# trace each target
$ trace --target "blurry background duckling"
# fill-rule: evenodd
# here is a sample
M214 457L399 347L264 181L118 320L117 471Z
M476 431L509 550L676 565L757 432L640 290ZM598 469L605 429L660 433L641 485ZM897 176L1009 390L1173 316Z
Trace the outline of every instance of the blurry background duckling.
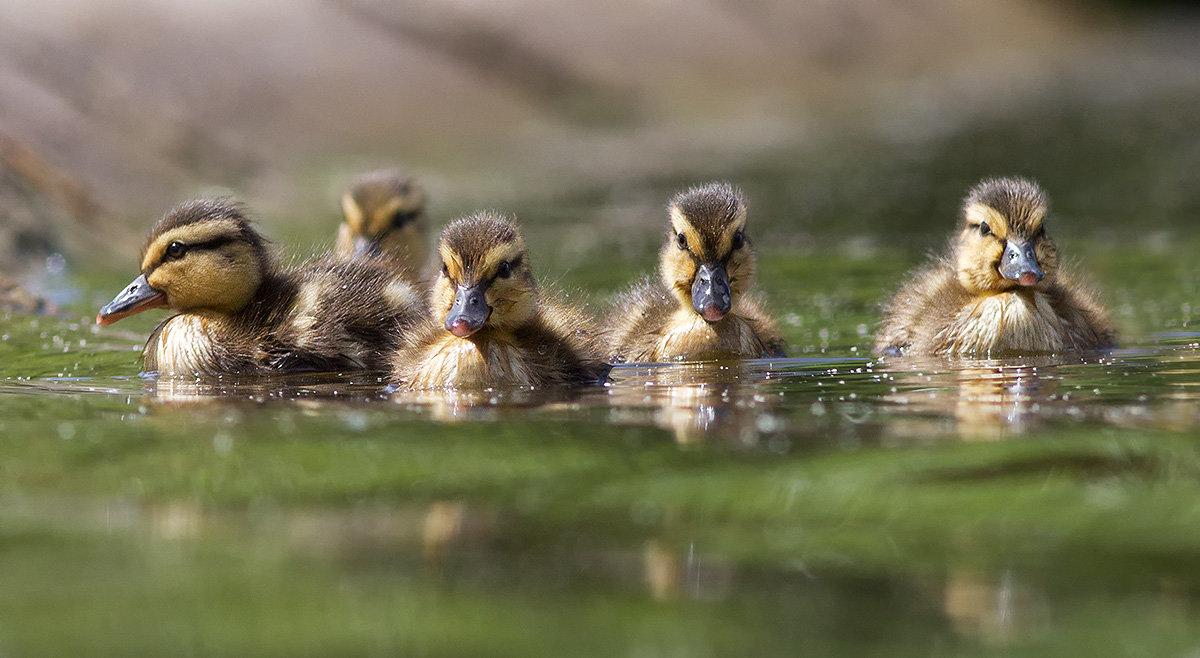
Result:
M1116 334L1101 306L1087 290L1061 269L1056 247L1043 224L1049 208L1045 194L1035 182L1017 178L987 179L971 189L963 203L960 232L953 240L948 254L914 272L886 306L884 323L874 348L880 354L984 355L1097 350L1115 346Z
M666 242L660 253L660 282L647 279L616 298L611 314L611 352L614 362L648 362L734 357L783 356L784 343L769 315L749 293L756 270L756 255L746 230L747 210L741 192L727 183L712 183L691 188L675 196L668 205L670 223Z
M341 200L344 220L339 227L336 245L337 254L343 258L378 257L389 263L400 276L415 284L419 284L427 261L425 215L426 195L423 189L413 181L393 171L385 170L366 174L358 178L344 194Z
M610 368L603 360L592 321L583 312L540 293L532 273L524 239L515 224L496 213L483 212L453 221L442 233L438 248L442 269L430 289L429 316L393 359L393 377L403 385L413 389L490 387L498 385L535 386L588 383L603 380Z
M167 308L178 313L156 326L144 349L144 370L164 373L208 375L314 370L382 369L401 332L419 317L420 296L414 287L377 261L354 262L322 257L291 268L280 268L239 205L227 199L199 199L176 206L155 224L143 250L140 275L97 314L97 324L106 325L151 308Z

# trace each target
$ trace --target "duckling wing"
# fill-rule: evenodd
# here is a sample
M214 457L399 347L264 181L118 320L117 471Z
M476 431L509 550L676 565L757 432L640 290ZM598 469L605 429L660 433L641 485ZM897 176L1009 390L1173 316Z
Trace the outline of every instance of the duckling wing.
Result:
M611 303L606 324L608 337L607 349L613 363L653 361L658 360L658 344L676 306L675 300L665 286L647 276L626 290L616 295Z
M753 355L765 358L781 358L785 357L786 342L779 332L775 322L765 309L765 304L762 297L757 294L747 294L739 301L736 312L746 320L754 334L754 338L761 346L761 355Z
M299 369L305 370L382 369L387 366L387 358L397 347L404 333L410 330L420 316L421 299L414 286L379 263L372 261L339 261L335 259L321 259L306 263L296 271L298 283L293 304L277 327L273 363L276 368L288 370Z
M919 268L908 276L908 281L883 305L884 319L875 341L874 352L879 355L898 355L912 350L920 352L938 352L938 337L943 336L966 301L965 293L956 280L952 269L946 262L938 260Z
M1098 350L1111 349L1117 346L1118 333L1112 325L1108 315L1089 285L1085 284L1074 270L1064 267L1057 274L1055 283L1047 293L1052 307L1063 323L1067 334L1067 343L1080 350Z

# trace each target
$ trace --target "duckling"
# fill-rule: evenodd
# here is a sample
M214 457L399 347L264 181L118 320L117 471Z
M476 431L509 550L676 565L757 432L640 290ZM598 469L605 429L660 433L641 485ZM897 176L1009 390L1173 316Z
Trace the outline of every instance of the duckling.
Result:
M783 357L785 345L772 320L755 298L747 294L756 271L756 255L746 230L747 208L741 192L727 183L712 183L691 188L675 196L668 205L669 225L667 240L660 253L660 282L647 279L617 297L610 321L612 330L610 348L613 362L648 362L738 357Z
M437 247L442 269L430 288L430 316L411 336L392 361L393 379L411 389L451 388L464 389L509 385L533 387L599 382L605 378L610 367L601 359L597 336L587 315L540 292L531 271L524 238L515 223L495 213L483 212L455 220L444 229Z
M340 200L345 220L340 224L336 244L336 251L339 256L349 259L370 256L381 258L391 265L400 276L411 283L419 284L427 257L425 230L425 212L426 196L424 190L414 182L392 171L379 171L363 175L353 183Z
M252 227L240 205L228 199L200 199L184 203L169 211L154 225L142 253L141 274L98 313L97 323L102 326L153 308L167 308L178 313L156 326L143 351L144 370L170 374L211 375L316 370L381 369L398 341L397 335L420 316L420 295L411 284L393 275L383 263L342 261L321 257L291 268L278 268L261 235Z
M949 253L913 273L910 279L887 304L884 324L874 346L878 354L975 355L1099 350L1115 346L1116 334L1101 306L1090 293L1060 269L1057 247L1046 231L1045 220L1049 210L1047 197L1036 182L1018 178L986 179L970 190L962 204L959 234L953 238Z

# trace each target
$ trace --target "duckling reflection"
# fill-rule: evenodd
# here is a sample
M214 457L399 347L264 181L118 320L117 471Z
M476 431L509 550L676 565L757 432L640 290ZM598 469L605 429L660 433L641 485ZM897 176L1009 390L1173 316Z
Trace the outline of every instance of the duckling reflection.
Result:
M353 371L348 373L321 372L317 373L295 373L217 378L165 376L146 376L143 380L143 389L156 403L181 404L244 400L254 402L264 402L270 400L285 400L304 408L331 402L361 402L386 399L386 393L382 387L382 377L377 374Z
M492 389L408 389L403 387L393 387L392 402L420 409L434 420L450 423L488 421L497 421L509 417L526 420L530 411L536 409L540 411L575 408L576 402L588 392L575 387L536 388L528 387L503 387Z
M943 587L943 610L959 634L995 645L1005 645L1026 637L1045 623L1047 606L1044 593L1020 581L1010 569L993 576L961 570L950 573Z
M770 418L775 397L754 395L755 382L763 376L742 362L730 361L618 368L613 371L614 382L609 391L611 405L626 416L649 407L653 424L673 433L678 444L690 444L713 440L748 446L757 445L763 419Z
M886 396L887 401L905 404L905 409L923 417L932 417L935 425L949 419L955 433L965 440L994 440L1025 433L1044 422L1046 406L1052 404L1058 381L1042 372L1050 365L1048 361L1035 365L979 360L968 366L939 371L928 362L895 374L894 381L902 391ZM929 436L931 429L921 422L914 426L909 423L898 425L895 429L902 434L906 425L914 436Z
M393 171L378 171L363 175L353 183L343 196L341 202L344 218L339 227L335 249L340 257L353 259L376 258L383 260L403 279L415 284L420 283L427 258L425 219L426 196L424 190L413 181Z

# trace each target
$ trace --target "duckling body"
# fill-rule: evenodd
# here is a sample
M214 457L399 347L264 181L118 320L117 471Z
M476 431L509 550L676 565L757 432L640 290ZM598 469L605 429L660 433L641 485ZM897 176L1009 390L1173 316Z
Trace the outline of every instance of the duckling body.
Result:
M423 189L413 181L392 171L379 171L366 174L358 178L345 193L341 200L344 219L339 228L336 243L336 254L345 259L378 258L389 264L397 275L414 284L421 284L428 256L425 231L426 195Z
M670 226L667 242L660 253L660 281L647 279L617 297L611 315L610 351L614 361L651 362L741 357L783 356L784 342L760 302L748 292L756 270L756 257L745 231L746 209L741 194L729 184L715 183L686 190L669 202Z
M647 278L618 297L615 306L621 310L615 314L611 341L614 358L629 362L657 362L673 360L706 360L733 356L755 358L763 356L782 356L784 345L768 316L757 299L750 295L740 297L726 316L718 323L709 323L691 307L678 304L677 299L665 285Z
M481 213L454 221L443 232L438 249L444 266L432 287L430 301L431 316L419 327L393 359L393 378L405 387L416 389L445 388L479 388L506 385L532 387L588 383L602 380L610 367L599 357L594 330L587 315L538 291L525 254L525 243L514 223L492 213Z
M421 301L415 289L378 261L350 262L324 257L290 268L278 268L239 207L226 200L190 201L175 208L156 224L144 250L142 274L98 314L98 323L104 325L147 309L164 307L180 312L157 325L143 351L144 370L167 374L212 375L327 370L383 369L400 333L418 318Z
M875 351L881 354L979 355L1100 350L1116 345L1116 333L1093 295L1059 267L1057 249L1046 233L1043 221L1049 209L1044 193L1034 182L1018 179L986 180L970 191L964 203L962 227L948 254L915 272L887 305L883 327L876 340Z

